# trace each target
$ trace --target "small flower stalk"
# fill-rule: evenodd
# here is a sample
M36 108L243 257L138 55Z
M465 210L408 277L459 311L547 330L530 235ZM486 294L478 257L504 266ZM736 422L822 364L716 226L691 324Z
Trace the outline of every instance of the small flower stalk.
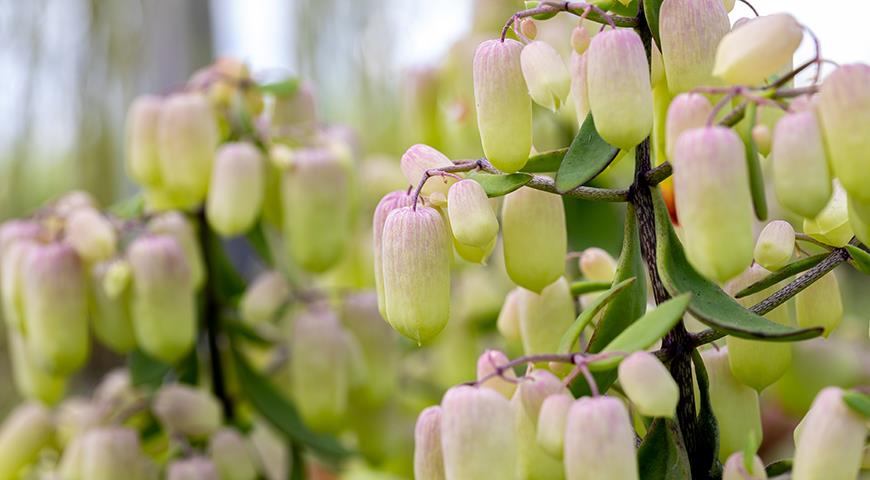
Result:
M757 17L734 29L722 38L716 52L713 74L727 83L734 85L755 85L763 83L768 77L775 74L791 63L794 54L803 39L803 28L791 15L783 13Z
M522 187L505 197L502 209L502 223L505 265L509 276L515 283L534 292L542 292L544 288L556 281L564 272L564 260L567 248L567 238L564 208L560 196L526 187Z
M678 386L666 368L653 354L641 351L633 353L622 361L618 368L619 381L629 399L641 414L650 417L658 417L673 418L679 398L679 391Z
M206 205L206 215L210 226L220 235L230 237L244 233L250 229L259 217L262 208L265 179L265 161L259 151L252 144L245 142L224 144L216 154Z
M777 123L774 129L771 151L772 155L773 183L775 192L780 204L788 210L810 219L814 218L824 209L832 195L832 180L823 137L816 115L812 109L785 114Z
M584 397L574 402L569 412L564 441L564 455L566 480L589 480L606 478L636 480L639 476L633 430L628 411L621 401L612 397L603 396L599 397Z
M529 90L529 94L533 101L543 107L555 112L563 105L570 90L570 77L567 69L562 59L556 49L546 42L538 40L530 43L523 47L521 54L521 66L524 78Z
M730 21L721 0L669 0L661 5L659 21L662 57L666 73L669 90L675 94L687 92L699 86L709 86L718 84L713 75L714 60L718 45L722 39L730 31Z

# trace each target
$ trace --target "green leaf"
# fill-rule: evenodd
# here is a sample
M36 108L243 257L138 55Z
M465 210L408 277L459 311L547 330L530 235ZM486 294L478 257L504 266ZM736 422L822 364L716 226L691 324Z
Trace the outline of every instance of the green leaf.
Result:
M238 297L245 293L246 283L227 256L224 247L223 242L208 225L204 220L198 227L205 230L200 234L203 235L205 262L207 268L208 282L216 295L226 304L234 304Z
M143 193L138 193L130 197L122 200L109 207L109 212L120 219L125 220L139 216L144 212L145 200Z
M568 150L568 148L560 148L562 149L553 150L544 152L531 156L524 167L519 171L530 173L545 173L558 171L564 157Z
M245 235L248 242L264 263L270 267L274 266L274 259L266 238L264 232L265 225L260 221Z
M703 360L697 349L692 352L692 357L699 396L697 403L698 407L695 439L696 443L694 456L700 459L694 467L695 478L715 478L718 476L710 475L711 471L721 469L718 459L719 443L719 435L718 422L713 411L709 390L709 380Z
M481 185L489 197L498 197L506 195L516 190L530 182L533 177L527 173L516 173L501 175L496 175L477 172L473 172L466 177L472 179Z
M632 17L637 16L638 10L638 0L632 0L626 5L619 1L614 1L609 9L609 11L617 15Z
M668 213L658 189L654 189L652 193L655 212L658 266L659 274L666 288L672 296L688 291L694 295L688 309L697 319L709 326L733 336L744 338L771 341L796 341L815 337L821 334L822 328L798 329L773 322L758 315L740 305L714 283L701 276L689 263L670 221Z
M149 356L137 348L128 357L128 366L130 373L133 386L140 387L145 387L152 390L157 389L163 382L171 370L171 366L155 359Z
M589 293L607 290L611 287L612 283L610 282L584 281L575 281L570 286L572 296L576 296Z
M777 477L791 472L793 464L793 459L782 459L767 465L766 469L766 473L769 478Z
M752 134L752 131L756 124L757 116L757 105L753 102L749 102L746 108L746 117L747 121L743 124L745 129L742 133L744 143L753 205L756 216L759 220L766 220L768 214L766 201L764 180L759 159L759 155L757 146Z
M737 293L734 297L740 298L760 292L792 276L812 268L826 258L828 254L819 254L814 256L802 258L786 265L779 270L768 275L757 282L750 285Z
M545 13L532 16L534 19L544 21L542 20L547 20L555 17L558 12L552 12L548 13ZM535 8L541 3L536 0L526 0L524 3L526 9L530 9Z
M619 150L609 144L601 138L595 128L594 120L590 112L586 118L579 132L570 145L559 168L555 181L556 189L560 192L566 192L584 184L597 176L615 159Z
M254 328L238 319L230 318L226 318L222 325L228 334L234 337L238 338L255 345L264 347L273 346L274 342L260 335Z
M686 310L692 295L687 293L671 299L659 305L654 309L648 312L626 329L603 349L601 353L617 352L627 354L648 348L659 340L679 322ZM615 368L625 355L616 355L592 362L589 366L591 370L603 370Z
M259 90L264 93L272 94L278 97L288 97L294 95L298 90L300 82L298 78L293 77L278 81L262 84L258 86Z
M659 22L660 10L663 0L643 0L644 10L644 14L646 18L647 24L656 45L661 45L660 37Z
M630 278L640 279L623 291L607 306L587 347L588 352L595 353L600 351L615 338L645 313L647 306L647 286L644 280L646 272L640 249L637 222L635 207L629 203L626 209L625 215L623 244L613 282L617 283Z
M640 480L681 480L691 478L691 467L686 449L679 426L672 419L656 418L651 425L638 450L638 462L640 473Z
M870 275L870 253L856 246L849 244L845 245L845 247L853 261L852 263L856 269L862 273Z
M338 462L350 454L335 438L313 432L304 424L294 405L282 396L269 380L257 373L237 350L233 348L233 355L240 388L255 410L291 441L310 448L324 458Z
M846 404L849 407L857 413L861 414L866 418L870 419L870 395L860 392L851 390L843 393L843 400Z
M579 337L583 330L602 309L622 291L636 281L633 277L614 285L606 292L599 295L588 307L584 309L564 334L561 339L558 351L560 353L569 353Z

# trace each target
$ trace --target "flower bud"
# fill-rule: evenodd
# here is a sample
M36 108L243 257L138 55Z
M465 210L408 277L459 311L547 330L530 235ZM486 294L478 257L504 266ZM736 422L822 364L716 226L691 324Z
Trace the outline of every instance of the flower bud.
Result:
M709 393L713 412L718 422L720 443L719 448L719 460L726 460L732 453L741 452L749 435L754 434L757 439L762 439L762 434L759 401L757 392L751 388L738 382L732 374L729 366L728 349L723 348L719 350L711 349L703 352L702 356L709 380Z
M154 414L166 430L179 433L196 438L201 438L211 435L220 427L222 420L222 413L220 404L210 393L191 386L180 384L168 384L161 387L156 393L153 401L152 408Z
M9 329L7 333L12 374L14 384L19 394L28 399L38 401L47 405L53 405L59 401L65 393L67 381L63 375L55 375L46 371L33 361L30 354L27 350L24 339L16 329Z
M772 147L772 133L769 126L764 124L758 124L753 127L751 134L759 153L765 157L769 154Z
M349 158L333 148L311 148L296 152L293 168L283 173L281 191L284 218L283 231L291 257L304 269L310 272L321 273L336 265L344 254L349 240L352 208L353 181Z
M631 480L639 478L633 431L628 411L619 399L601 395L600 397L584 397L574 402L569 411L564 440L564 455L566 478L570 480L588 480L609 478Z
M754 255L755 261L765 268L772 271L778 270L787 264L791 259L794 252L795 244L795 233L793 227L787 222L781 220L777 220L768 223L761 232L755 246Z
M122 478L133 480L145 480L144 459L140 450L138 433L131 429L123 427L104 427L91 430L84 435L82 443L81 478L91 480L114 480Z
M401 159L401 169L412 188L416 189L427 170L451 166L454 164L445 155L436 149L424 144L416 144L407 149ZM447 194L450 186L457 182L455 178L448 176L433 175L428 178L420 193L427 196L436 193Z
M537 27L535 21L531 18L524 18L519 21L519 24L521 33L529 39L534 40L537 35Z
M382 317L386 318L386 312L383 283L382 243L384 228L389 213L398 208L412 206L413 202L413 197L403 190L397 190L387 194L381 199L376 208L373 217L372 232L373 230L374 269L378 302L378 307Z
M867 430L866 420L847 406L843 400L843 391L836 387L827 387L818 394L802 423L800 435L797 439L792 474L793 480L808 480L821 478L842 479L858 478L862 462L863 452Z
M538 417L536 440L539 446L549 455L559 460L563 459L565 430L570 409L575 399L568 393L560 393L548 396L541 405Z
M508 39L503 42L496 40L487 40L478 47L474 55L473 66L474 93L477 110L477 121L484 153L493 166L505 172L513 172L522 168L527 161L532 145L532 109L521 65L522 43Z
M601 137L611 145L627 150L634 147L650 134L653 122L653 102L650 79L650 71L642 41L636 32L629 29L604 31L594 37L587 52L587 85L589 105L594 118L597 131Z
M713 74L730 84L755 85L763 83L766 78L780 71L792 61L792 57L803 39L803 28L790 14L780 13L755 18L733 30L723 37L716 52Z
M786 342L768 342L729 336L725 338L728 348L728 359L732 374L738 381L755 389L760 392L783 376L792 364L792 345ZM760 265L755 264L724 286L725 291L732 295L770 275L770 272ZM741 305L748 308L760 302L783 287L783 284L777 284L762 291L736 300ZM765 315L765 318L781 325L791 325L792 322L786 305L781 305Z
M520 300L519 321L524 353L527 355L549 353L557 350L562 336L575 319L574 301L570 291L570 287L565 277L561 277L556 281L545 288L538 294L528 290L524 290Z
M277 315L290 296L290 287L283 274L277 271L267 271L256 277L246 290L240 301L240 313L243 320L252 325L265 323L275 320Z
M15 408L6 418L0 426L0 478L18 478L18 474L28 465L36 460L41 450L51 444L53 431L51 412L44 407L35 404L25 403ZM506 424L510 426L509 419Z
M843 308L838 280L833 272L829 272L796 295L795 300L795 310L797 323L801 328L823 327L823 334L826 338L841 323L843 316Z
M850 197L848 200L848 215L850 228L857 239L866 245L870 244L870 220L870 204L863 204L856 199Z
M848 197L838 181L834 181L832 194L827 204L815 218L805 218L803 222L804 233L819 241L831 246L842 247L851 240L853 233L848 216Z
M725 463L722 480L767 480L767 476L764 465L761 460L757 455L753 455L752 462L752 467L751 471L747 470L744 461L744 452L737 452L730 456Z
M43 227L38 221L13 219L0 224L0 262L3 262L3 256L8 248L18 241L23 240L28 240L37 241L46 234Z
M468 262L474 264L486 265L487 260L495 248L497 241L497 236L492 238L488 244L482 247L466 245L461 243L454 238L452 243L459 257ZM449 220L445 223L450 227ZM452 236L452 229L451 231L451 238Z
M169 464L167 472L167 480L222 480L213 461L202 457L192 457L187 459L174 461Z
M817 109L834 175L838 177L849 194L861 202L866 203L870 202L870 169L866 153L870 147L870 139L855 128L855 125L863 125L870 121L870 96L866 87L870 79L870 66L858 64L840 66L826 78L820 89Z
M319 431L336 431L341 427L348 405L349 373L347 367L348 338L335 313L327 304L315 304L295 319L290 344L291 357L290 372L292 391L301 415L308 425Z
M567 68L556 50L549 44L543 41L534 41L523 47L521 54L521 66L524 78L529 90L529 94L533 101L543 107L556 112L564 102L570 90L570 79Z
M216 156L207 200L206 213L209 224L221 236L232 236L241 234L249 230L259 217L262 208L265 177L265 161L255 146L245 142L226 144L219 149Z
M827 204L832 192L830 171L826 157L825 147L820 128L815 115L812 109L784 115L776 124L772 143L772 164L774 189L780 204L788 210L810 219L815 218Z
M0 292L2 296L3 316L6 324L10 330L25 331L25 326L23 282L24 276L23 266L30 251L39 246L35 238L21 238L19 239L11 239L4 245L0 244Z
M525 296L523 287L516 287L507 294L497 319L497 329L506 340L512 342L521 340L520 325L520 310L522 307L522 298Z
M505 197L502 209L503 248L506 269L511 280L521 286L535 292L540 292L563 275L567 244L564 207L560 196L526 187L522 187Z
M89 306L91 321L97 339L112 350L122 354L130 352L136 346L135 337L130 311L130 290L126 285L113 292L106 288L107 278L110 272L117 272L116 264L124 265L129 273L129 265L121 260L114 262L103 262L93 266L90 273Z
M563 464L545 451L537 442L536 428L538 424L541 407L546 398L554 395L569 394L561 380L547 370L533 370L526 378L518 384L516 392L511 400L511 405L514 411L514 417L517 445L517 468L518 478L547 480L564 478Z
M495 374L498 368L508 363L509 359L503 352L496 350L487 350L478 358L477 365L477 380L479 381L488 376ZM516 375L513 369L507 369L500 375L493 376L479 385L482 388L489 388L500 393L506 398L511 398L517 388Z
M188 264L194 288L198 290L203 284L205 280L205 270L203 256L197 236L196 228L183 213L175 211L163 213L151 219L147 225L148 231L152 233L169 235L177 241L183 252Z
M720 40L730 31L730 21L721 0L669 0L662 4L659 16L660 45L668 83L669 90L675 94L686 92L700 86L710 86L718 83L713 76L714 59Z
M231 428L222 428L213 435L209 442L209 457L216 467L220 476L221 480L256 480L258 471L254 454L246 439L235 430Z
M67 219L65 226L65 238L75 250L79 257L87 263L95 262L108 259L114 255L116 250L117 236L114 228L110 221L94 208L80 208L71 213Z
M686 254L691 265L705 276L716 281L725 281L737 275L751 264L753 251L753 210L743 142L732 130L722 127L705 127L688 131L681 135L677 143L672 160L674 175L673 179L676 208L685 237Z
M666 123L666 153L668 158L673 158L676 145L681 134L690 130L704 127L713 110L711 103L704 95L696 93L683 93L675 97L668 108Z
M205 96L197 93L182 93L173 95L166 100L159 115L157 133L161 178L161 187L166 193L172 204L180 208L190 208L205 199L209 184L215 152L219 139L218 126L211 106Z
M163 101L160 97L151 95L144 95L136 98L129 107L126 120L126 159L127 171L131 178L141 185L151 187L159 186L161 179L158 140L157 134Z
M462 385L449 389L443 398L441 406L442 410L441 433L446 479L515 478L515 460L517 453L517 441L515 435L513 417L510 402L497 392L491 390Z
M487 247L497 235L499 225L485 192L478 182L471 180L461 180L451 186L448 192L448 214L453 235L456 240L465 245L480 247Z
M286 441L284 436L262 421L255 420L251 431L249 435L260 462L265 479L274 480L287 478L290 470L290 460L286 446Z
M165 235L142 236L132 243L128 250L128 258L133 272L133 288L131 293L133 325L137 343L147 354L168 363L173 363L187 354L194 345L196 330L196 299L187 260L179 244L174 238Z
M383 404L396 390L398 377L393 367L398 363L397 334L385 321L378 311L377 298L372 292L345 295L341 310L342 322L352 336L359 344L367 371L372 373L363 384L359 393L354 393L356 397L367 404L376 405Z
M56 215L64 219L68 218L75 210L82 208L97 208L97 202L91 194L85 191L75 190L64 194L54 201L52 206Z
M318 123L316 100L313 87L308 82L302 82L294 94L287 96L276 96L269 119L270 132L272 137L281 142L297 144L306 143L314 137L317 131Z
M131 376L128 370L124 368L116 368L106 374L94 390L92 398L95 405L94 409L98 415L106 415L105 406L111 407L109 413L114 413L123 411L132 407L136 404L141 401L142 394L133 383Z
M414 478L418 480L441 480L445 479L444 464L444 459L442 451L441 424L442 420L442 410L440 406L433 406L425 409L418 416L415 428L414 439Z
M582 125L589 113L589 103L587 91L587 81L586 56L572 52L570 59L571 93L574 102L574 106L578 124Z
M679 398L679 390L677 385L666 368L653 354L643 351L639 351L632 354L621 362L618 369L619 381L629 399L640 414L651 417L660 417L673 418Z
M73 397L63 401L57 408L55 415L55 434L59 445L67 449L87 431L100 425L104 420L104 412L98 403L81 397Z
M382 257L386 319L397 331L420 344L434 338L445 326L449 317L450 291L450 261L451 255L449 234L441 216L436 210L429 207L402 207L390 213L384 226L382 246Z
M576 25L572 31L571 36L571 44L573 51L580 55L582 55L588 48L591 41L591 36L587 28L582 25Z
M606 282L612 282L616 269L616 261L608 252L600 248L594 247L585 249L579 258L579 268L584 278L591 281Z
M722 0L724 7L727 12L731 12L736 4L736 0Z
M72 247L65 243L58 242L34 247L22 263L23 283L23 309L25 313L27 349L40 367L55 374L69 374L79 369L87 360L90 346L88 329L85 281L82 264Z

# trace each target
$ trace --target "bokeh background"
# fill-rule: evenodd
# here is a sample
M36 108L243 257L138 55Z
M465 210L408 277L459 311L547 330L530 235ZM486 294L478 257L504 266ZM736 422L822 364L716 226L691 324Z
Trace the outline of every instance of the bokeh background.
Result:
M72 188L88 190L106 206L135 192L135 187L125 178L123 158L124 113L134 97L143 93L166 93L183 85L192 72L222 55L245 59L259 80L296 74L315 87L322 119L348 125L357 131L364 154L398 161L398 157L410 143L429 143L455 158L472 158L480 153L473 118L470 65L474 47L484 38L495 36L506 18L523 4L517 0L0 0L0 220L29 213L47 199ZM867 330L870 317L870 282L843 267L840 274L847 314L845 324L833 340L808 342L798 347L793 371L768 393L766 454L775 457L777 431L805 408L817 389L826 382L848 386L870 382ZM870 18L870 2L851 0L755 0L760 12L790 11L821 38L824 56L840 62L870 61L870 29L859 28L853 18ZM617 255L621 236L621 208L568 202L572 250L598 244ZM536 110L535 148L542 150L566 145L577 127L573 114L555 115ZM572 19L560 17L539 26L541 36L566 52ZM4 354L0 356L0 419L15 401ZM600 182L621 183L632 166L628 160ZM811 56L812 44L807 40L798 52L795 64ZM746 6L737 4L732 19L752 14ZM93 363L94 372L116 360L98 358ZM471 348L471 362L462 368L472 370L478 350ZM90 381L86 373L78 384L83 389Z

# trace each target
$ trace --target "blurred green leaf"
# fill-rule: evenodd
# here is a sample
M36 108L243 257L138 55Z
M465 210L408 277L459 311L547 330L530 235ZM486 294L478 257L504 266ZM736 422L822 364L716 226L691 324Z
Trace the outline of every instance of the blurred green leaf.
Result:
M275 343L261 335L254 329L254 328L238 319L226 318L223 323L223 326L227 333L235 337L258 346L271 346Z
M660 9L663 2L663 0L643 0L644 10L644 14L650 31L656 45L661 45L660 37L659 22Z
M861 414L866 418L870 419L870 395L860 392L851 390L843 392L843 400L846 404L849 407L857 413Z
M609 9L612 13L623 16L633 17L637 16L638 10L638 0L631 0L627 5L622 3L621 1L613 1Z
M537 20L547 20L552 18L556 16L557 12L548 13L535 15L532 17ZM539 6L540 2L536 0L526 0L524 3L526 9L530 9L535 8Z
M231 305L235 304L237 298L243 294L246 287L246 283L227 256L222 241L208 225L206 221L201 221L199 225L204 246L205 263L208 269L207 275L209 276L208 282L214 294L220 299L222 304Z
M793 464L793 459L782 459L767 465L766 469L766 473L769 478L777 477L791 472Z
M612 283L610 282L582 281L571 282L570 288L572 296L576 296L589 293L607 290L611 287Z
M516 190L531 181L532 175L525 173L517 173L502 175L495 175L478 172L473 172L467 176L479 183L484 189L489 197L498 197L503 196Z
M583 122L579 132L572 142L562 161L555 179L556 189L560 192L565 192L582 185L591 180L607 168L616 157L620 149L612 146L602 139L596 129L591 112Z
M634 282L635 278L632 277L612 286L608 291L601 294L586 307L562 336L558 350L558 353L569 353L579 337L583 330L602 309L622 291Z
M870 253L869 253L861 248L850 244L846 244L845 247L853 261L852 263L856 269L862 273L870 275Z
M261 220L245 235L248 242L260 258L267 266L272 267L274 266L274 259L271 250L265 237L263 229L265 228Z
M299 79L294 77L295 78L290 78L279 81L258 85L259 90L264 93L272 94L278 97L288 97L293 95L298 91L299 83Z
M798 329L773 322L743 307L714 283L701 276L689 263L673 228L667 211L658 189L653 189L652 193L655 212L657 243L658 268L660 276L668 292L673 296L687 291L692 293L692 300L689 306L689 311L702 322L711 327L737 337L770 341L794 341L812 338L821 334L822 328Z
M139 216L144 212L145 202L144 196L140 193L137 194L122 200L109 207L108 211L113 215L123 220L130 219Z
M132 385L138 387L145 387L151 390L157 389L162 383L171 370L171 366L165 363L159 361L149 356L137 348L128 357L128 368L130 372Z
M562 161L569 148L563 148L544 152L531 156L528 160L526 164L521 170L522 172L533 173L545 173L558 171Z
M700 460L693 466L695 478L718 478L713 471L721 470L721 465L718 460L719 444L719 435L718 422L714 414L709 392L709 378L701 356L697 349L692 352L692 362L694 366L695 376L697 382L699 397L696 401L698 406L697 421L695 432L695 456Z
M681 480L691 478L691 467L685 445L679 427L673 420L662 418L656 418L651 425L638 450L638 461L641 480Z
M746 108L746 117L747 121L742 124L744 129L742 137L744 141L745 151L751 191L752 199L756 217L760 220L766 220L768 212L765 194L765 188L763 175L760 163L758 149L752 133L757 121L757 104L750 101Z
M749 295L760 292L787 279L792 276L812 268L826 258L828 254L820 254L799 259L786 265L778 271L772 273L738 292L735 296L737 298L742 298Z

